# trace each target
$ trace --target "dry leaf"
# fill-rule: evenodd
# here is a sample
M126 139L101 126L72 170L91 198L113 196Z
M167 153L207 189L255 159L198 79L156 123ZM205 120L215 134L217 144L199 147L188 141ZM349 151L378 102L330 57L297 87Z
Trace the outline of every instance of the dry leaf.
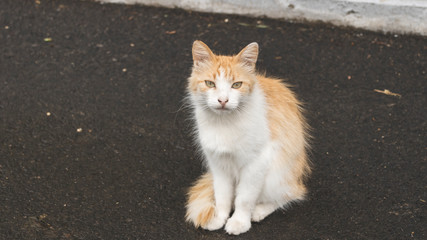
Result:
M255 26L258 28L269 28L269 26L263 24L259 24Z
M400 99L401 95L397 93L394 93L386 89L382 90L374 89L375 92L381 93L387 95L398 97L399 97Z
M246 27L250 26L250 24L241 22L239 22L238 25L245 26Z

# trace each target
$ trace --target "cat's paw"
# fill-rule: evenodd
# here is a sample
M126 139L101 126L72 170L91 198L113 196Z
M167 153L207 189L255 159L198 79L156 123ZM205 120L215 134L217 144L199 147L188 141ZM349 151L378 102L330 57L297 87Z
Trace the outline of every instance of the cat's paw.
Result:
M275 209L273 205L267 204L258 204L252 212L251 221L255 222L259 222L265 218L272 213Z
M203 229L211 231L217 230L223 227L226 221L226 218L218 217L216 216L210 220L206 225L202 226Z
M251 225L251 223L249 220L241 219L238 218L233 216L229 219L228 220L225 227L226 232L231 235L238 235L242 233L246 232L250 229Z

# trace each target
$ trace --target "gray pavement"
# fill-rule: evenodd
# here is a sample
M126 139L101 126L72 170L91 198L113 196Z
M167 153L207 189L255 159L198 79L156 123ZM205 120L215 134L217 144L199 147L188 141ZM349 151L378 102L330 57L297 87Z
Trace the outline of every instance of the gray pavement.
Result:
M418 36L390 35L319 24L291 23L265 19L191 12L180 10L103 4L85 1L45 0L2 0L0 4L0 239L427 239L426 220L426 104L427 38ZM304 103L307 117L312 128L313 142L311 157L315 169L308 183L310 192L307 200L284 211L277 211L260 223L254 224L249 232L236 237L230 237L222 230L210 232L195 228L184 222L185 191L204 169L190 137L191 123L184 101L186 82L191 66L191 44L196 39L203 40L217 53L232 54L255 40L260 46L258 69L287 80Z

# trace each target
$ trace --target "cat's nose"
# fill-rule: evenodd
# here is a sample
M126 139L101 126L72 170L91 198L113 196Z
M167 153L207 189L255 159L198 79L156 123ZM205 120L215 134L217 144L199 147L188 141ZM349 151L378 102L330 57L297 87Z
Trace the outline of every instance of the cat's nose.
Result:
M226 99L218 99L218 101L221 105L223 109L228 101L229 101L228 98Z

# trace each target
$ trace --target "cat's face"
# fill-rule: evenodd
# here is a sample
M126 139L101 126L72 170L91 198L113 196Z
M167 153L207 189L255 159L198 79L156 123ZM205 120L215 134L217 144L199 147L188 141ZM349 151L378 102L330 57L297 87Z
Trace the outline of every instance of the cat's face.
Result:
M200 41L196 41L193 45L193 56L194 62L193 71L189 80L189 84L188 88L196 104L219 114L229 113L241 108L245 103L250 95L256 80L254 70L256 60L258 52L258 45L255 43L249 45L236 56L215 56L206 45Z
M218 113L227 113L242 107L246 99L251 92L253 84L245 75L247 74L240 74L241 69L237 69L232 64L218 63L214 63L202 72L194 74L191 85L194 97L198 104L211 110Z

